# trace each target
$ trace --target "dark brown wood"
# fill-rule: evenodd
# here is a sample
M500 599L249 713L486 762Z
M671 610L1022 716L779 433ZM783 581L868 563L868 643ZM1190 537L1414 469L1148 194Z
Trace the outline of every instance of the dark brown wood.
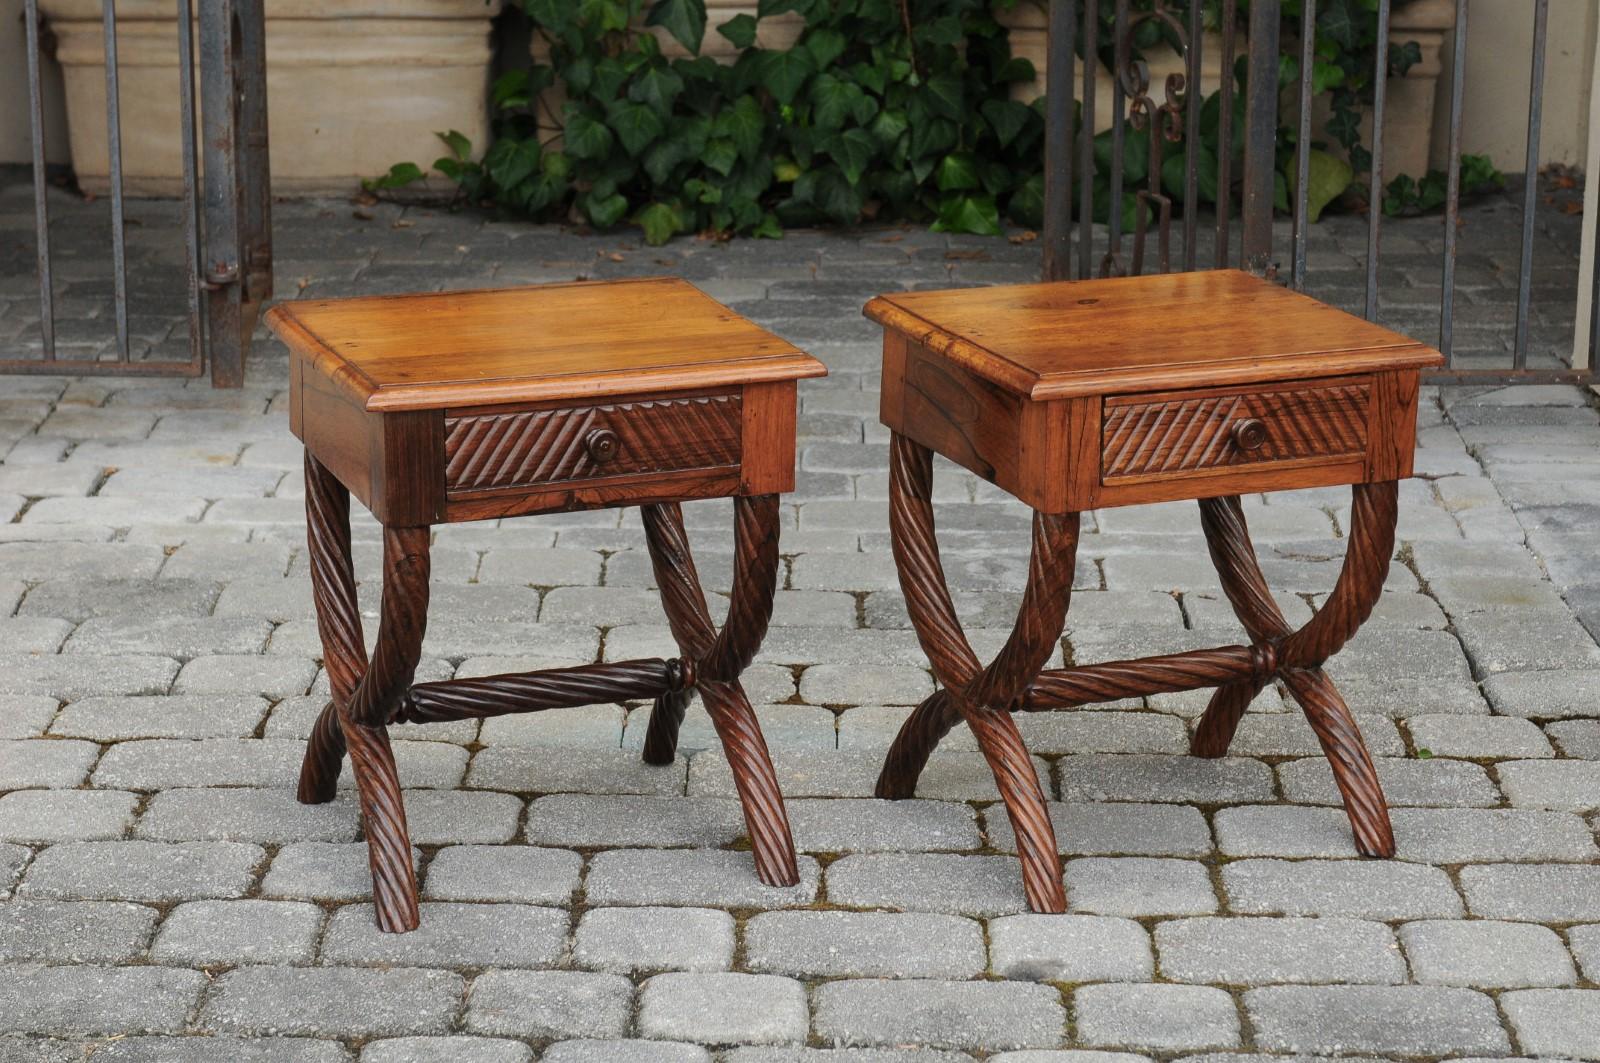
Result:
M312 729L298 794L308 804L333 798L343 755L350 753L368 843L378 924L385 932L414 929L419 913L403 801L386 729L392 723L474 718L627 699L656 698L644 755L652 764L671 761L689 695L698 690L722 742L745 810L758 876L771 885L794 885L798 869L782 797L755 714L738 681L768 629L778 570L779 491L793 489L797 378L822 374L822 365L678 281L655 281L293 304L273 309L268 321L291 346L290 425L306 445L306 498L312 579L332 699ZM426 621L430 525L434 523L618 505L642 505L663 602L685 656L413 684ZM685 499L735 498L736 561L728 622L717 631L698 583L677 504ZM365 654L350 553L349 498L353 492L384 524L384 585L379 633L370 664Z
M1014 826L1029 904L1037 911L1061 911L1059 862L1038 779L1009 714L1212 686L1217 689L1193 736L1193 753L1221 757L1247 705L1268 684L1278 679L1302 707L1332 767L1361 853L1392 856L1395 845L1381 786L1350 711L1321 667L1364 623L1381 591L1393 547L1399 479L1412 471L1419 369L1438 356L1417 343L1242 274L1214 273L950 292L898 293L869 303L868 315L885 324L882 418L891 431L890 538L909 615L941 687L914 710L889 749L876 789L881 798L909 798L934 748L958 721L966 719L990 763ZM1201 499L1202 525L1222 582L1250 644L1042 671L1065 614L1079 510L1182 498ZM1035 507L1035 541L1024 600L1013 635L994 664L981 671L957 619L939 559L931 502L932 452L943 454ZM1353 484L1352 525L1346 563L1327 602L1302 629L1291 630L1268 590L1250 543L1238 493L1336 484Z

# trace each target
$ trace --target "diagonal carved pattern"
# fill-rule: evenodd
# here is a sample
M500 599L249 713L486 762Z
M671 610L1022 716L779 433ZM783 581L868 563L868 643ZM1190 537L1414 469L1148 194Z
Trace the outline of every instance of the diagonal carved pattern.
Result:
M483 490L639 472L720 467L739 464L742 421L742 398L736 394L631 403L469 415L445 418L446 483L451 492ZM618 438L616 457L599 463L588 452L587 437L597 429L611 430Z
M1102 475L1107 479L1175 473L1275 461L1365 454L1370 387L1364 383L1245 394L1220 394L1106 406L1103 427ZM1232 425L1245 418L1257 418L1267 426L1267 441L1255 451L1240 450L1231 440Z

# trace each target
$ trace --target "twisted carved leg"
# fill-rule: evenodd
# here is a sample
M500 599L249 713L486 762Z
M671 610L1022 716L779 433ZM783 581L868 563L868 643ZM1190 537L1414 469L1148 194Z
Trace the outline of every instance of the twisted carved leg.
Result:
M1393 550L1398 492L1396 481L1355 485L1349 551L1333 592L1310 622L1293 632L1271 596L1250 543L1247 526L1237 496L1201 500L1203 528L1224 589L1256 649L1272 657L1273 665L1249 679L1218 687L1196 729L1191 749L1197 756L1220 757L1226 751L1246 707L1274 674L1279 675L1305 714L1329 760L1361 854L1372 856L1392 856L1396 847L1381 786L1352 714L1321 665L1350 639L1368 617L1380 594Z
M414 871L400 786L386 727L398 712L413 679L425 628L429 572L429 530L425 527L384 529L383 596L379 634L370 665L366 663L349 549L348 496L323 466L307 455L308 534L314 592L333 702L317 721L302 768L300 799L309 803L331 799L344 747L350 752L368 846L378 926L387 933L415 929L419 919Z
M968 722L992 770L1015 833L1028 902L1036 912L1065 911L1059 854L1039 780L1011 713L1050 657L1064 627L1075 562L1079 516L1035 513L1028 580L1018 617L1009 639L992 663L981 670L957 617L940 561L931 505L932 454L929 449L897 434L891 444L891 536L900 581L919 640L942 687L915 710L894 741L875 790L880 798L909 798L933 748L960 717Z
M778 496L735 497L736 534L733 584L727 620L719 633L714 626L693 560L680 508L676 503L647 505L642 511L654 572L671 629L685 659L693 663L693 679L724 748L743 807L759 879L769 885L788 886L799 883L798 868L782 797L762 733L738 678L755 655L766 632L775 593L778 564ZM647 732L643 759L656 765L672 762L689 693L686 689L658 695Z

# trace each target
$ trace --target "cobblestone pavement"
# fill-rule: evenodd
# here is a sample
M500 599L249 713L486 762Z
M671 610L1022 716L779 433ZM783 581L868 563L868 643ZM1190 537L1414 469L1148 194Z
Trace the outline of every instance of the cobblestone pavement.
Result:
M726 765L696 708L676 766L647 769L637 758L649 706L629 705L404 729L397 747L424 888L423 930L392 938L374 931L354 800L296 806L291 789L308 726L325 698L303 546L299 448L286 429L283 349L261 338L240 392L176 382L0 377L0 1061L134 1061L778 1063L1087 1063L1341 1055L1407 1060L1525 1056L1600 1059L1600 544L1600 418L1584 393L1567 387L1426 390L1417 478L1402 487L1401 542L1378 615L1329 668L1357 710L1394 806L1400 859L1359 861L1314 737L1275 690L1258 699L1229 758L1207 763L1183 755L1204 692L1021 719L1054 798L1071 913L1026 915L1011 834L981 759L961 730L936 755L914 802L869 800L874 771L898 723L931 686L896 587L886 536L886 435L876 421L877 351L860 303L885 287L1032 279L1037 247L904 230L640 250L629 241L378 206L361 222L342 201L278 207L279 293L287 297L676 271L827 361L832 376L802 384L800 485L784 505L784 566L772 631L748 678L790 802L804 883L788 891L756 885ZM424 678L667 651L636 513L602 512L438 529ZM1087 527L1063 656L1080 662L1239 641L1188 504L1100 512ZM980 649L1004 638L1025 566L1027 513L972 476L943 466L936 485L949 573ZM1245 500L1265 567L1292 619L1308 616L1333 584L1348 518L1346 491L1309 491ZM729 580L729 506L687 507L709 581ZM1504 265L1490 252L1463 276L1465 307L1504 307ZM75 287L103 248L68 227L57 269ZM0 342L20 345L29 290L8 272ZM1394 225L1390 247L1426 247L1437 221ZM357 520L357 568L374 574L376 525ZM155 254L135 258L139 291L165 292ZM0 193L0 226L26 227L26 199ZM1328 255L1361 236L1347 223L1317 231ZM1426 286L1399 266L1385 297ZM1494 204L1469 215L1469 231L1495 226Z

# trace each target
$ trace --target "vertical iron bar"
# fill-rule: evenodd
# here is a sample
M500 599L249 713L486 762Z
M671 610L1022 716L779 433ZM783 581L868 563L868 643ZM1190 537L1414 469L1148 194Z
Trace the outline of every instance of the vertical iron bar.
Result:
M177 0L181 131L184 194L183 209L185 234L187 303L189 324L189 346L191 362L197 371L203 363L205 339L200 298L198 168L195 121L193 33L194 21L191 0Z
M127 313L127 287L125 253L125 231L120 128L120 107L115 0L102 0L103 29L104 39L110 190L111 194L114 303L118 360L124 362L130 361Z
M240 102L240 164L238 168L242 203L241 233L240 237L244 300L254 309L272 295L271 201L264 15L264 0L235 0L240 38L239 94ZM254 312L252 308L246 328L253 327ZM241 342L248 347L248 335Z
M1045 120L1044 279L1048 281L1067 280L1071 275L1072 209L1073 102L1074 98L1073 66L1076 30L1074 0L1050 0L1047 21L1047 94Z
M43 361L55 361L55 351L53 319L53 285L50 257L47 180L45 154L45 136L39 52L39 16L37 0L26 0L25 9L34 201L36 234L36 258L39 282Z
M1098 68L1097 51L1099 0L1084 0L1082 38L1082 101L1080 131L1079 184L1079 279L1086 279L1094 276L1093 239L1093 205L1095 165L1094 150L1095 102L1095 75Z
M1115 0L1112 84L1112 130L1108 207L1109 247L1100 269L1103 275L1115 275L1120 268L1122 228L1122 208L1124 189L1124 111L1126 99L1121 76L1127 62L1131 41L1127 40L1130 0Z
M1281 0L1254 0L1250 7L1249 56L1246 108L1246 134L1241 217L1241 267L1259 275L1268 275L1272 264L1272 225L1277 117L1277 83Z
M1465 66L1468 35L1468 0L1457 0L1453 46L1447 165L1447 192L1445 221L1440 329L1440 349L1445 357L1447 370L1453 367L1453 312L1460 201L1460 165Z
M1513 368L1519 370L1526 368L1529 326L1534 223L1537 199L1538 160L1542 119L1542 99L1548 24L1548 0L1536 0L1534 11L1533 48L1526 156L1525 161L1522 234Z
M1234 71L1236 52L1237 19L1236 0L1222 0L1222 38L1221 81L1219 86L1218 167L1218 195L1216 205L1216 229L1215 266L1220 269L1227 265L1230 255L1230 219L1232 203L1232 155Z
M1315 57L1316 0L1302 0L1301 39L1301 63L1299 93L1298 137L1296 163L1296 193L1294 205L1294 230L1291 284L1296 291L1304 290L1306 272L1309 217L1309 165L1311 145L1311 130L1312 88Z
M1185 96L1185 168L1183 233L1184 239L1183 269L1192 272L1196 267L1197 250L1196 246L1199 202L1198 173L1201 146L1200 115L1204 101L1202 86L1202 41L1204 30L1204 4L1191 0L1189 16Z
M1383 131L1385 112L1388 59L1388 41L1391 0L1379 0L1374 79L1374 101L1372 121L1372 147L1370 165L1368 205L1368 232L1364 313L1368 321L1376 320L1378 312L1378 274L1380 222L1382 211Z
M238 169L240 40L235 0L205 0L200 4L201 110L204 146L203 161L204 240L201 267L207 290L205 320L213 387L238 387L244 382L242 349L244 318L241 293L239 173Z

